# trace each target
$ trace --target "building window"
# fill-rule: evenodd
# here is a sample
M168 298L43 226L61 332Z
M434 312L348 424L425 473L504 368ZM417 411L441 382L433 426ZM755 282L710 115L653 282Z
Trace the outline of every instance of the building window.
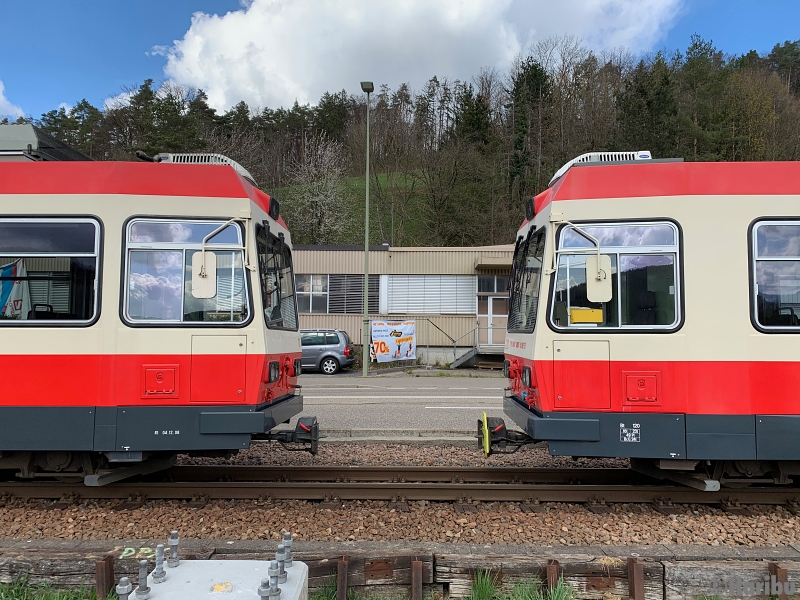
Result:
M754 280L752 284L755 298L754 317L757 325L768 330L800 332L800 221L763 221L756 224L753 230L751 243L754 263L753 272Z
M296 278L298 311L301 313L328 313L328 275L320 275L297 275Z
M387 283L387 314L476 314L477 277L470 275L389 275Z
M173 324L195 322L223 324L245 322L249 317L249 301L240 226L231 224L206 242L206 252L216 255L216 295L211 298L195 298L192 294L192 262L194 254L201 252L203 239L225 223L218 221L189 221L139 219L129 222L127 231L125 315L128 322Z
M16 219L0 219L0 326L31 324L40 321L47 321L48 325L54 324L77 325L90 323L97 316L97 280L100 240L100 225L92 219L77 219L20 218Z
M478 294L503 294L507 293L507 289L509 278L507 275L478 275Z
M555 287L551 309L552 324L558 328L576 328L671 329L676 327L679 321L678 234L677 227L671 223L612 223L583 225L578 229L568 226L561 230ZM612 299L608 302L596 303L588 301L586 291L586 258L595 246L580 230L599 240L602 254L611 256Z
M363 275L353 274L309 275L297 275L298 297L298 307L300 313L359 314L363 314ZM368 301L370 314L378 314L379 304L380 275L369 275Z

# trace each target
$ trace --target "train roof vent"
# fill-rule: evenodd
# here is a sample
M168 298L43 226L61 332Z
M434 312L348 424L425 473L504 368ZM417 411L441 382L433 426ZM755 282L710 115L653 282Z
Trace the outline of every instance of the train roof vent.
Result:
M236 172L246 179L253 185L257 187L255 180L249 172L237 162L221 154L211 153L159 153L155 158L157 162L188 164L202 164L232 166Z
M626 151L624 152L592 152L583 154L570 161L560 168L549 182L548 187L553 185L554 182L565 174L572 165L579 163L599 162L606 163L651 160L652 158L650 151Z

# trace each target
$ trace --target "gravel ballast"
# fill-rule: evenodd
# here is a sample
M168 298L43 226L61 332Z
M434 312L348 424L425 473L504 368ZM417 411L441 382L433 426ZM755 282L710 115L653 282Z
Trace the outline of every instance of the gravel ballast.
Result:
M630 465L628 459L580 458L574 460L570 457L558 456L552 457L545 446L527 446L512 454L494 454L488 458L484 457L477 444L467 445L432 444L426 445L395 443L372 443L334 442L320 443L318 455L313 456L305 452L290 452L273 442L253 444L250 449L241 451L229 459L212 459L180 456L178 464L301 465L330 466L427 466L502 467L593 468L626 468Z
M182 537L201 539L279 539L285 530L291 530L298 539L310 541L402 541L538 545L585 545L676 544L750 546L786 545L798 541L800 519L781 506L754 506L751 515L733 515L708 505L682 505L682 514L666 516L643 504L615 504L609 514L593 514L582 505L547 503L541 513L523 512L518 503L476 503L474 512L461 513L450 503L410 502L408 512L393 510L386 501L349 501L336 508L323 508L318 502L288 501L211 501L199 509L178 501L151 501L133 510L113 510L119 501L82 501L67 508L54 508L53 501L10 502L0 508L0 530L2 537L18 539L49 538L72 539L142 539L163 537L165 530L178 529ZM627 459L572 459L568 457L550 457L545 447L527 447L514 454L494 455L486 459L476 448L450 445L423 446L394 443L322 443L317 457L298 452L288 452L275 443L260 443L228 460L181 457L181 464L372 465L436 465L546 467L628 467Z

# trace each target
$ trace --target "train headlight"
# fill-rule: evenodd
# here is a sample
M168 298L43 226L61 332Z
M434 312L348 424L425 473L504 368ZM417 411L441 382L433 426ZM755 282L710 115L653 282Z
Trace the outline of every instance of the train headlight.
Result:
M301 364L301 360L299 359L295 359L294 362L294 376L298 376L301 375L302 371Z
M521 377L522 383L525 387L530 388L531 386L531 368L527 366L523 367Z
M510 377L509 373L510 365L510 361L508 360L504 360L503 367L503 373L505 378L509 378Z
M280 365L278 361L273 361L269 363L268 379L268 383L273 383L279 380L280 374Z

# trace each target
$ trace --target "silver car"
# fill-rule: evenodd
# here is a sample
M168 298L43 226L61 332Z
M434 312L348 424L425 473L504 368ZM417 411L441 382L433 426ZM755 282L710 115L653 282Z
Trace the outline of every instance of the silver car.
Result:
M303 371L310 369L319 370L326 374L331 375L336 373L341 369L350 367L354 361L354 348L347 333L341 330L327 329L315 329L311 330L301 330L302 364Z

